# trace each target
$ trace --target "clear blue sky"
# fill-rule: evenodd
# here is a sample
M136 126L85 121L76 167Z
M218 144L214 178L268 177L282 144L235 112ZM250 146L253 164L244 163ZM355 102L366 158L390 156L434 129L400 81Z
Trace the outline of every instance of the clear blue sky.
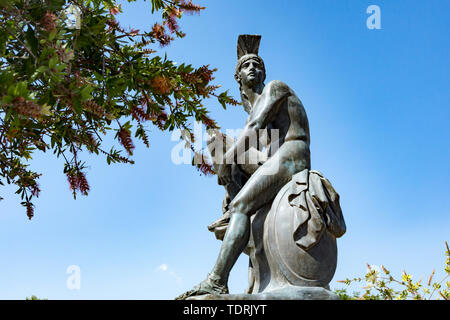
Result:
M236 42L239 34L262 34L260 54L266 62L267 80L282 80L295 90L305 106L310 121L312 168L324 172L340 194L348 232L338 242L339 255L337 271L330 287L342 287L334 281L364 274L366 262L377 265L383 264L398 275L404 268L418 278L427 278L434 267L441 276L444 260L444 240L450 240L450 162L449 17L450 3L446 1L354 1L295 1L199 1L208 8L200 15L187 16L180 22L187 38L173 42L166 50L170 59L199 66L206 64L217 67L216 82L239 98L238 89L233 77L236 60ZM86 154L90 169L87 176L92 190L89 196L73 200L59 160L54 160L51 155L39 155L31 165L44 174L40 181L42 192L36 203L36 216L29 222L12 188L3 188L1 192L5 199L0 204L0 299L22 299L33 294L51 299L171 299L203 280L215 261L220 244L205 227L220 216L223 191L214 178L203 177L190 165L174 165L171 161L171 150L175 144L168 134L152 128L150 150L138 143L135 154L136 165L106 165L105 159L95 159ZM124 5L124 13L118 16L123 25L139 29L150 28L156 17L151 15L150 4L139 2ZM214 100L207 105L223 129L243 127L246 116L241 107L230 107L224 111ZM230 292L242 292L247 284L247 257L242 256L231 273ZM368 30L366 9L371 3L381 7L381 30ZM70 264L81 267L81 290L66 289L67 268Z

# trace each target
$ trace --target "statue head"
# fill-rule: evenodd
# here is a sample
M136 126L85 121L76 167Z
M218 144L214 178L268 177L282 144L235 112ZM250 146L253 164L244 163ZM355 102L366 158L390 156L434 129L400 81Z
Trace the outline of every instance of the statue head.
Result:
M239 85L243 104L246 111L249 112L251 107L245 93L242 89L245 88L253 90L261 89L264 85L264 81L266 77L266 73L263 59L258 54L261 37L260 35L239 35L237 46L237 56L238 60L235 72L235 78Z
M263 59L256 54L250 53L242 56L238 61L235 72L235 78L241 89L242 83L249 87L251 87L260 83L263 84L266 77L265 65Z
M237 65L235 71L235 78L241 89L242 81L250 80L250 86L252 82L258 81L263 84L266 75L264 63L261 57L259 57L258 53L261 36L259 35L239 35L238 39L237 48L237 56L238 60ZM250 68L255 68L256 78L251 76L250 77L246 77L247 72L240 72L244 69ZM247 79L243 79L244 76Z

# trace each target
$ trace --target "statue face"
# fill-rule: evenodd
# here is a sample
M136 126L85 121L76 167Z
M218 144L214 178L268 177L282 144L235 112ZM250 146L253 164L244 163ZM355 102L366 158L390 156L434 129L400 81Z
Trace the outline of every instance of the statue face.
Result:
M253 86L263 82L264 78L264 71L263 67L260 62L256 59L251 58L243 63L239 71L239 76L241 81L243 85L250 87L254 87Z

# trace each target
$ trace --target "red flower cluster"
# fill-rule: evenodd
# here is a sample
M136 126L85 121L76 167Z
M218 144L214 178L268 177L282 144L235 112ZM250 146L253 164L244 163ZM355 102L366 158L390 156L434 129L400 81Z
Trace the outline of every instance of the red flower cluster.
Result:
M82 194L87 195L90 188L84 173L79 171L77 172L70 171L66 173L68 180L70 188L73 192L79 190Z
M149 148L149 142L148 137L145 133L143 136L143 140L144 144L148 147L146 148Z
M52 13L49 11L47 11L44 15L40 22L42 27L45 31L50 32L56 30L56 25L55 23L56 19L56 15Z
M167 113L163 110L161 110L157 112L153 112L152 110L152 119L153 123L157 125L159 129L163 130L165 123L166 122L168 117Z
M148 98L147 94L143 93L143 95L140 102L142 106L135 106L132 111L132 115L138 122L142 122L150 120L162 130L166 121L168 117L167 113L155 102ZM147 113L150 107L149 115Z
M167 46L170 42L172 39L170 36L165 33L165 27L157 23L155 23L152 29L152 37L154 37L159 43L161 47Z
M200 67L197 71L198 75L202 78L204 82L208 83L215 78L211 77L214 72L214 70L209 69L209 65L208 65Z
M179 5L183 12L186 12L190 14L197 13L198 13L202 10L206 8L204 7L200 7L202 6L194 4L193 5L192 0L189 0L187 3L185 0L181 0Z
M27 217L28 217L30 221L34 215L34 205L30 202L26 202L26 205L25 203Z
M133 153L134 148L135 148L131 138L129 130L128 130L124 128L120 128L120 129L118 132L118 139L119 141L129 154L130 155L134 154Z
M98 147L99 146L99 142L96 140L91 132L87 132L85 136L85 143L87 148L89 152L92 152L94 148Z
M176 20L180 13L179 13L178 9L174 8L172 8L172 10L168 16L167 17L165 23L169 29L171 33L174 33L178 31L179 29L179 27Z
M91 113L99 117L103 117L105 115L105 111L103 107L99 105L94 101L92 100L90 100L83 103L84 110L85 109Z
M109 10L110 14L115 15L119 13L121 8L121 5L117 6L119 7L115 6L110 8Z
M190 83L194 84L199 83L203 83L207 84L208 83L215 78L212 76L215 70L211 70L209 69L209 65L205 65L190 73L182 73L181 76L184 81Z
M38 184L36 183L33 187L32 185L31 192L32 196L39 197L39 195L40 189Z
M210 175L214 175L215 173L213 169L212 164L210 164L206 156L200 151L195 151L192 145L191 144L191 148L194 152L193 164L195 164L198 170L206 176Z
M201 172L206 176L210 175L214 175L215 174L211 164L208 163L204 161L198 166L199 171Z
M109 27L107 31L108 32L112 32L110 31L116 30L120 28L118 22L113 18L108 20L107 19L106 23Z
M38 118L40 115L41 107L37 104L31 101L26 101L25 98L21 97L16 97L13 101L14 107L16 111L20 114L27 116L30 116L34 118Z
M142 106L134 105L131 111L132 117L138 121L139 122L143 122L151 119L151 116L144 110Z
M201 117L202 123L209 129L218 129L217 123L212 119L207 116L208 115L202 114Z
M159 93L164 95L170 93L171 89L172 91L172 86L169 79L167 77L161 76L157 76L150 81L150 85Z

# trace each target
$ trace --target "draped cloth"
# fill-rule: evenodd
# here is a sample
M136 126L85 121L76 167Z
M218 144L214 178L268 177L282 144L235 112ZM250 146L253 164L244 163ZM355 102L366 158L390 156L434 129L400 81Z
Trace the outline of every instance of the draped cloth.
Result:
M329 181L318 171L306 169L292 176L291 187L288 193L288 201L294 212L294 232L293 236L296 243L301 249L308 250L318 243L324 231L328 230L333 236L337 238L343 235L346 231L346 227L339 201L339 196Z

